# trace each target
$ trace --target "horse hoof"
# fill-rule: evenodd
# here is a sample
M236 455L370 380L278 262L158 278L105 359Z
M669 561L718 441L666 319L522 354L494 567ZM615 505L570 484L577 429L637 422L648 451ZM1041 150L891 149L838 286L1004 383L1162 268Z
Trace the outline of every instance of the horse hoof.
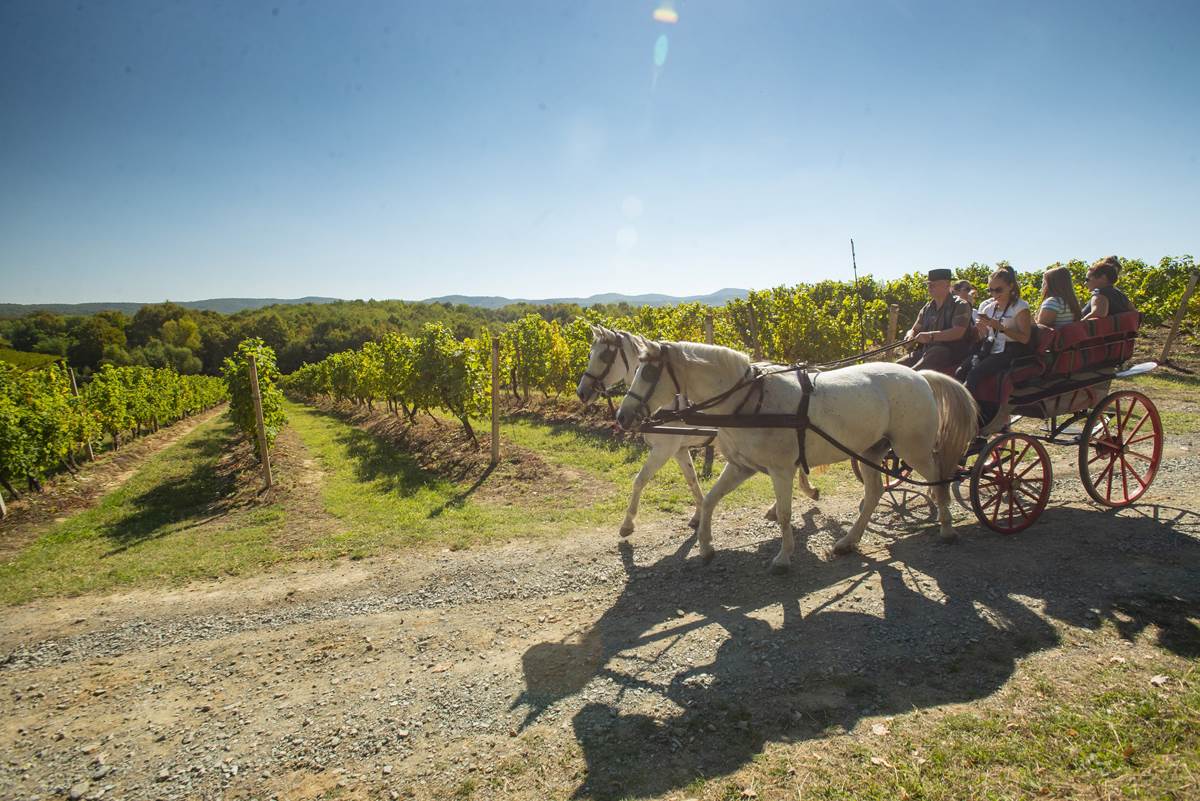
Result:
M772 562L770 566L770 572L775 575L783 575L788 573L790 568L788 564L779 564Z
M835 555L847 555L853 553L855 550L855 545L850 543L839 541L833 547L833 551Z
M956 532L951 531L950 533L943 533L939 534L939 541L944 544L954 544L959 538Z
M699 523L699 519L700 518L696 517L691 519L688 523L688 527L694 530L698 529Z
M812 501L818 501L820 498L820 488L814 488L811 497Z
M705 553L702 553L701 556L702 561L704 565L710 564L715 556L715 550L712 550Z
M627 524L622 526L619 530L619 534L622 538L626 538L630 536L634 531L634 526L631 524Z
M765 514L765 519L772 522L777 522L778 518L777 513L775 507L771 507Z

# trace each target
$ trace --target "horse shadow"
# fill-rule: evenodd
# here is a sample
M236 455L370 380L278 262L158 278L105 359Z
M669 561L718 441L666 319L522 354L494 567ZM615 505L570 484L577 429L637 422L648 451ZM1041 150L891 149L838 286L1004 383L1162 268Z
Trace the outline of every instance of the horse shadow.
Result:
M636 564L630 542L618 546L628 580L620 596L587 631L570 641L535 644L522 656L526 688L514 705L527 705L526 726L563 699L579 695L583 700L570 722L588 767L574 797L604 799L659 795L738 770L771 742L800 741L851 728L864 716L893 714L987 697L1007 683L1021 658L1059 645L1061 625L1095 630L1109 623L1126 639L1154 628L1159 646L1182 656L1200 656L1200 590L1194 579L1200 569L1200 517L1183 509L1121 516L1119 526L1097 526L1097 511L1066 507L1049 510L1028 536L1004 537L969 528L958 545L941 546L925 535L884 541L886 556L829 558L798 549L790 575L768 576L763 569L778 543L766 541L756 551L724 550L707 568L690 555L692 540L652 564ZM866 584L883 599L880 608L848 608ZM811 509L797 535L816 530ZM708 627L719 627L718 637L690 637Z

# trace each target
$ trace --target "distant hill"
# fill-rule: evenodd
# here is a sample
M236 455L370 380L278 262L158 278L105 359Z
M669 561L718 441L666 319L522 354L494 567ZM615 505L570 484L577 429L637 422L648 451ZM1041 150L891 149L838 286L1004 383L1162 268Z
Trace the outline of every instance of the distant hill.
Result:
M36 311L45 311L62 315L89 315L104 311L120 311L132 316L146 303L114 302L109 303L97 302L74 304L16 304L0 303L0 317L18 317ZM324 297L305 297L296 299L256 298L220 298L194 301L176 302L180 306L191 309L216 311L225 314L232 314L240 311L251 310L273 305L290 305L312 303L327 303L336 302L340 299Z
M626 303L632 306L658 306L689 302L698 302L716 306L723 305L731 299L747 297L749 290L734 288L725 288L710 294L694 296L672 296L660 294L627 295L616 293L607 293L594 295L587 297L573 297L538 299L527 299L492 296L477 296L451 295L425 299L425 303L440 303L459 304L494 309L517 303L525 303L533 305L574 304L581 306Z

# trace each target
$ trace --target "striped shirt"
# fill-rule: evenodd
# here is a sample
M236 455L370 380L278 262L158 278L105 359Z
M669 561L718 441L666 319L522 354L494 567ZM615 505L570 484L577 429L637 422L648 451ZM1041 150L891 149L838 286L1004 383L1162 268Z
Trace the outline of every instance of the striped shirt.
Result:
M1053 312L1055 316L1053 320L1050 324L1051 327L1057 327L1071 323L1076 321L1073 312L1061 297L1051 296L1044 299L1039 309L1039 318L1044 310Z

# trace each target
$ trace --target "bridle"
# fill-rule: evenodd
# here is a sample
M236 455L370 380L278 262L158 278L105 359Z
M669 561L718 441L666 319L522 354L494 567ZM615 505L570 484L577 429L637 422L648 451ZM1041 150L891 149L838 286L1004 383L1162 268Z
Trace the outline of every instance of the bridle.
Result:
M670 361L667 357L669 348L668 344L660 343L660 351L658 356L644 358L639 368L639 374L650 382L648 389L642 394L635 393L631 388L626 391L626 396L634 398L638 403L634 410L635 416L642 418L640 412L645 411L645 417L651 416L652 412L648 405L649 399L653 397L658 384L661 379L664 367L675 388L675 396L680 399L683 394L681 385L676 376Z
M600 357L603 368L598 375L586 370L582 376L590 380L592 388L594 394L608 398L611 406L611 398L614 393L606 387L605 380L612 369L619 353L627 374L629 370L629 361L624 349L620 344L621 336L619 333L616 344L606 343L605 348Z

